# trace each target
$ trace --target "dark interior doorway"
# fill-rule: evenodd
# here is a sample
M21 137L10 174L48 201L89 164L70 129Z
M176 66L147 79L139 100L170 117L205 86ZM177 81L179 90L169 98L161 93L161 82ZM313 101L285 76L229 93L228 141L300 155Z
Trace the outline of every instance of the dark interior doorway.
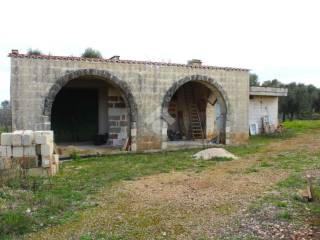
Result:
M55 141L59 143L64 142L76 142L93 141L98 132L98 93L97 89L92 89L74 88L70 89L66 88L61 90L57 95L52 108L52 113L51 118L52 124L52 128L55 134Z

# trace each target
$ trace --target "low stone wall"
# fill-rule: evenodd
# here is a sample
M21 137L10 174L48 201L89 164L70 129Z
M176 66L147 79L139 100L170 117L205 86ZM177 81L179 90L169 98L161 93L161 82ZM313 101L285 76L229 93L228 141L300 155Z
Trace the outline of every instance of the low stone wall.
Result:
M11 177L16 177L19 172L25 175L36 176L53 176L59 171L59 155L54 154L54 142L53 131L37 131L26 130L22 131L15 131L12 133L1 133L0 152L0 175L2 179L7 179Z

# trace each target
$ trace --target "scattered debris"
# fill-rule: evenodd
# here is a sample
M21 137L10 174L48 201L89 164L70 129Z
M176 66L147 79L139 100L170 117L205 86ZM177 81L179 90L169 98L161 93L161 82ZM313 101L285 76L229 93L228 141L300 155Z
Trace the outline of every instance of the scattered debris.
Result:
M311 175L307 175L306 178L307 176L307 188L305 190L301 190L300 189L299 194L302 199L302 200L309 201L309 202L313 201L313 196L312 192L313 194L312 183L312 179Z

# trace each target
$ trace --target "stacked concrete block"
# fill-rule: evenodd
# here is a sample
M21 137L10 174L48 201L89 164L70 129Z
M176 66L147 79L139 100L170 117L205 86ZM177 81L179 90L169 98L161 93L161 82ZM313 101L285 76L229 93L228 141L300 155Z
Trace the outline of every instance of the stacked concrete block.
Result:
M0 169L9 169L13 162L19 163L21 169L27 169L30 175L50 176L54 176L58 172L59 166L59 155L54 154L54 144L53 131L36 131L27 130L23 131L15 131L12 133L5 133L1 134L0 157Z
M12 133L2 133L1 136L1 140L0 145L5 146L11 146L12 144Z
M22 146L22 141L23 131L15 131L14 133L13 131L12 138L12 146L17 147Z
M22 145L25 146L32 146L32 145L34 142L34 132L30 130L26 130L28 131L24 131L22 137Z
M12 149L12 157L16 158L20 158L24 157L23 150L23 146L13 146Z

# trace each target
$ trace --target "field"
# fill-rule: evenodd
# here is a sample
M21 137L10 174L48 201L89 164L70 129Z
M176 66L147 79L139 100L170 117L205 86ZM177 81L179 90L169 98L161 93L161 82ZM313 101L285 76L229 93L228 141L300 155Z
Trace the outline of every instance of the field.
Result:
M135 154L111 156L101 158L79 159L63 163L59 175L50 179L34 178L12 181L0 189L0 239L120 239L278 239L303 239L320 239L320 178L320 121L294 121L285 123L285 131L281 134L252 137L248 145L240 146L227 146L226 149L241 157L237 160L222 159L202 160L193 160L192 155L199 150L193 150L147 154ZM313 175L315 202L305 202L298 193L306 188L306 174Z

